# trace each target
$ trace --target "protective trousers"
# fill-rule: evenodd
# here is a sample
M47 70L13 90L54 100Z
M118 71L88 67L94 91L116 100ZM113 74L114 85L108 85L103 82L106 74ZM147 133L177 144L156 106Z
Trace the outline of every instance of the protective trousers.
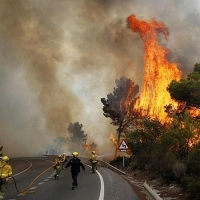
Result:
M2 179L0 179L0 200L2 200L6 192L8 184L8 182Z
M97 166L97 162L92 162L92 172L95 173L96 173Z
M76 172L71 171L73 172L71 172L73 183L72 181L72 185L73 187L78 185L77 181L78 173Z
M56 166L55 170L56 174L53 176L55 176L55 180L56 178L58 181L61 170L61 166Z

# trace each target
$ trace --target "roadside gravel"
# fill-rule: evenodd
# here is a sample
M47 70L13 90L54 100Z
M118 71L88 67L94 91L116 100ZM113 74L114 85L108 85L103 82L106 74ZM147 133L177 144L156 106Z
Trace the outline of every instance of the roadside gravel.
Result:
M145 181L163 200L190 200L190 199L187 193L180 188L180 186L176 184L167 184L163 183L162 179L157 179L151 180L150 178L150 174L139 171L130 171L122 170L126 172L126 175L122 175L131 185L135 191L138 195L141 200L147 200L146 194L145 194L143 185Z

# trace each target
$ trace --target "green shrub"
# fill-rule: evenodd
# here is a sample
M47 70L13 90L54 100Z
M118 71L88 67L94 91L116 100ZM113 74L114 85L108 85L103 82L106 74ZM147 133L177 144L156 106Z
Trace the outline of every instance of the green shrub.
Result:
M181 179L181 185L183 189L187 191L190 197L190 199L197 200L199 200L200 198L200 179L196 177L192 177L187 175L184 175Z
M181 177L180 182L181 187L182 187L185 191L187 187L190 181L191 181L191 177L187 176L189 175L185 175Z
M177 162L173 165L172 170L174 175L178 183L180 183L181 178L186 172L186 167L184 163L181 162Z
M171 168L164 168L166 169L162 171L161 174L162 179L166 182L164 183L168 183L175 182L175 180L176 180Z
M131 162L129 166L131 170L134 170L139 168L139 164L136 162Z
M114 159L115 160L110 161L110 164L119 168L121 168L123 165L123 157L121 156L119 156ZM124 167L128 167L130 164L131 159L127 157L124 157Z
M200 189L200 180L194 180L190 181L186 189L192 198L198 200L200 199L200 191L199 193Z

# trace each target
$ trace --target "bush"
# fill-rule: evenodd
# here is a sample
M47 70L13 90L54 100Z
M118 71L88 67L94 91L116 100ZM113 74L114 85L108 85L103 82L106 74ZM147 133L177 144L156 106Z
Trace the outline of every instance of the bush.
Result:
M200 198L200 179L196 177L192 177L187 175L184 175L181 179L181 185L183 189L187 191L190 196L190 198L192 198L194 200L199 200Z
M110 163L110 164L119 168L122 168L123 164L123 157L121 156L116 157L114 160L113 159ZM130 165L131 159L127 157L124 157L124 167L128 167Z
M188 185L191 180L191 177L187 176L189 175L185 175L181 177L183 178L180 179L180 184L185 191Z
M200 155L199 157L200 153L200 143L196 145L189 153L187 157L187 162L186 160L187 166L187 173L190 175L194 175L200 177Z
M185 164L180 162L176 162L172 168L173 173L175 177L178 181L180 184L180 181L181 177L185 174L186 170L186 168Z
M129 166L131 170L134 170L139 168L139 164L136 162L131 162Z
M189 193L192 198L198 200L200 199L200 191L199 193L200 189L200 180L193 180L190 182L189 183L186 189Z

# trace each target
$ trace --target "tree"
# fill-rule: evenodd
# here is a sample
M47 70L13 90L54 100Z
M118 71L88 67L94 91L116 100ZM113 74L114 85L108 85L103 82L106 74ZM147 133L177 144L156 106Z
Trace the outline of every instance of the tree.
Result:
M80 122L75 122L74 124L72 123L69 124L67 129L71 136L70 136L68 140L72 145L72 150L75 149L81 150L84 143L85 144L87 140L87 134L84 134L84 131L82 129L83 125L81 124L78 123Z
M161 138L161 145L164 153L165 152L172 152L177 155L176 156L178 160L186 157L187 156L190 149L197 144L200 139L200 126L199 122L195 118L191 117L189 113L185 111L180 114L176 115L173 116L173 118L172 122Z
M120 139L121 135L125 129L133 120L133 115L131 114L131 110L138 97L136 97L139 91L139 87L138 85L134 85L134 82L130 79L124 78L126 77L121 77L120 79L115 81L117 87L113 89L113 93L111 93L107 95L107 99L103 98L101 98L101 102L103 103L103 114L106 118L110 118L112 120L111 124L118 127L117 130L117 143L119 144Z
M150 163L153 165L152 160L152 159L153 154L155 158L155 151L157 155L157 153L161 152L158 150L160 138L164 130L164 126L158 120L154 120L149 118L145 118L145 119L139 121L138 124L137 128L128 132L126 135L126 140L131 151L132 156L134 157L138 167L143 168ZM158 159L157 158L156 163L158 163Z
M200 108L200 63L198 63L194 65L194 67L193 72L188 75L186 79L181 79L179 82L174 80L171 82L167 89L169 92L171 96L171 98L179 102L180 103L184 103L186 108L197 107L195 108Z

